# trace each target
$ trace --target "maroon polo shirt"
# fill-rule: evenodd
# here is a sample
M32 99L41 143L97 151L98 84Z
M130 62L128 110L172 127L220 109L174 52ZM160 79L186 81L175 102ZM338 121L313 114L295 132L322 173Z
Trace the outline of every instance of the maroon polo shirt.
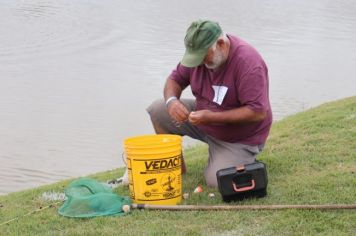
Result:
M196 98L196 110L200 110L207 109L218 112L246 106L255 111L261 112L262 111L267 112L267 117L262 121L256 122L229 124L220 123L199 125L197 127L207 134L223 141L234 143L238 142L243 144L256 145L265 143L272 123L272 113L269 98L269 87L268 70L264 61L260 55L252 46L240 39L232 35L228 35L230 42L230 49L227 61L215 71L207 68L203 64L193 68L189 68L179 64L176 69L172 71L170 78L175 80L184 90L189 84L193 94Z

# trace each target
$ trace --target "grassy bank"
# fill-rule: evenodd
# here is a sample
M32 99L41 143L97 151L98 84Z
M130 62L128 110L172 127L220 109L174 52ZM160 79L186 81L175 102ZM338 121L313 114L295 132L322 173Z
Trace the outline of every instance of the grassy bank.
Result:
M294 115L274 124L267 144L259 159L267 163L269 176L268 197L261 199L253 199L235 203L243 205L258 204L356 204L356 96L346 99L326 104L311 110ZM0 235L356 235L356 210L338 210L330 211L308 210L252 211L242 211L230 212L222 211L200 212L145 211L135 210L125 217L102 217L90 219L73 219L62 217L57 214L57 207L52 207L24 217L5 225L0 226ZM189 172L184 176L183 182L184 192L189 192L191 197L187 200L183 200L181 204L225 204L221 200L217 190L205 188L202 174L207 156L207 146L197 146L184 151ZM40 196L46 191L55 191L62 192L70 181L59 183L30 190L14 193L4 196L0 196L0 224L5 221L51 204L51 202L41 200ZM96 179L105 181L119 176L124 171L120 169L91 176ZM199 194L192 194L193 189L199 184L203 185L204 192ZM129 195L126 187L121 187L116 190L120 195ZM211 199L207 196L210 191L216 193L216 198Z

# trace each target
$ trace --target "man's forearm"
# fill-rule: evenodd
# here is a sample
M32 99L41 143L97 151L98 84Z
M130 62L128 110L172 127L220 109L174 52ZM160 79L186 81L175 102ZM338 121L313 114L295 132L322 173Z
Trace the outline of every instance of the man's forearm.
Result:
M182 94L182 89L180 85L175 81L169 77L168 77L165 84L164 89L164 97L167 102L167 99L173 96L180 98L181 92Z
M209 115L208 122L215 123L240 123L257 122L265 119L267 114L265 113L267 112L258 112L254 111L246 106L238 108L221 112L213 112Z

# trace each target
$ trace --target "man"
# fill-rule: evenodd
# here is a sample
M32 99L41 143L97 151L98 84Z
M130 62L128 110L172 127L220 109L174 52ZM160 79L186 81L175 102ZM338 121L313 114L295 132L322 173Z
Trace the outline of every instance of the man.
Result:
M167 79L164 88L164 100L156 100L147 110L150 116L154 128L157 134L167 133L189 136L207 143L209 147L209 159L204 174L205 179L208 186L217 186L216 172L221 169L239 165L253 163L258 153L262 150L268 135L272 121L272 113L269 101L268 88L268 71L264 61L254 48L242 40L232 35L224 35L218 23L206 20L200 20L192 23L188 29L184 40L186 49L183 58ZM181 93L189 84L195 99L180 99Z

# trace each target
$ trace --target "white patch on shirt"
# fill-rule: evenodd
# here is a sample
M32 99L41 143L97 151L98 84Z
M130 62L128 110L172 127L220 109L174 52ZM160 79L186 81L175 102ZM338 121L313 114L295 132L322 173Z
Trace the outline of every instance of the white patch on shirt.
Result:
M215 94L214 95L213 103L214 102L218 104L221 105L224 99L228 89L228 87L224 86L218 86L214 85L212 86Z

